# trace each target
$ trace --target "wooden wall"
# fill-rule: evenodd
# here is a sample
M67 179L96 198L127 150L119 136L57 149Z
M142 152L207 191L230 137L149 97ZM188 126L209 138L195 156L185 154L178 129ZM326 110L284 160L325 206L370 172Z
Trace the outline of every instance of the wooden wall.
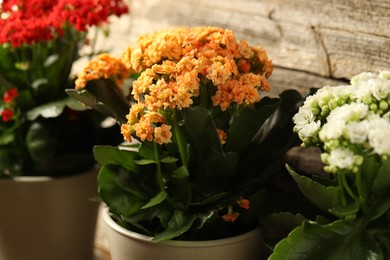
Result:
M263 46L268 52L275 66L274 72L270 79L272 94L276 94L285 88L294 88L306 94L309 88L327 85L338 85L343 84L353 76L364 71L372 71L376 72L383 69L390 69L390 0L129 0L132 15L113 20L110 38L99 43L107 47L112 47L113 54L120 54L129 44L133 44L138 35L160 29L178 26L193 26L206 25L217 26L233 30L239 39L247 40L250 44Z

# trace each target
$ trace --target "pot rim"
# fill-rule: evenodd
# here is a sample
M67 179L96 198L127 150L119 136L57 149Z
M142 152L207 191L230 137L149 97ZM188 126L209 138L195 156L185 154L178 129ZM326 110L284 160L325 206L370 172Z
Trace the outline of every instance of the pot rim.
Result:
M243 234L232 237L225 238L212 240L194 241L187 241L171 240L160 242L154 242L152 237L137 233L129 230L119 225L113 220L109 214L109 208L105 205L102 212L103 218L108 227L112 229L116 232L122 235L139 241L156 243L157 244L164 244L165 246L188 247L211 247L232 244L236 243L240 241L248 240L256 236L260 236L261 232L261 228L259 227L256 228Z
M82 170L75 173L57 176L50 176L46 175L40 176L15 176L11 178L7 179L0 179L0 183L3 182L22 182L35 183L50 182L58 180L61 180L73 178L77 178L84 175L90 173L95 172L97 171L97 167L95 164L94 166L88 169Z

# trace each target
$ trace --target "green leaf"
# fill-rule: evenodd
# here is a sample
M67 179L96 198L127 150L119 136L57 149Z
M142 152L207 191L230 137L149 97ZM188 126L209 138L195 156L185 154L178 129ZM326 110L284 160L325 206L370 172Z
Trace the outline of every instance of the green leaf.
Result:
M192 206L203 206L211 204L216 203L221 200L229 196L231 194L227 192L222 192L220 193L219 193L207 198L204 200L200 202L195 202L190 205Z
M304 221L302 225L294 230L284 239L277 244L273 253L269 259L272 260L277 260L281 259L286 260L316 259L321 260L336 259L383 259L383 252L372 235L365 231L359 224L342 220L339 220L326 225L320 225L314 222Z
M134 160L137 156L137 152L124 150L120 150L118 147L112 146L102 146L96 145L98 146L94 146L93 150L94 156L97 162L102 165L106 165L110 164L115 165L119 165L125 168L130 171L133 171L138 172L138 167L135 163Z
M181 179L187 178L190 174L188 170L185 166L182 166L174 170L172 175L174 178Z
M175 210L172 217L169 222L167 227L165 231L159 233L154 236L153 241L158 242L159 242L172 239L177 237L189 230L196 219L197 218L194 214L189 216L184 214L183 211Z
M269 228L286 231L289 232L291 231L302 224L302 222L307 219L302 215L300 214L293 214L289 212L282 212L278 213L274 213L265 218L262 222L262 225L267 226L265 227Z
M66 99L55 101L36 107L32 109L27 112L27 119L31 121L37 120L36 119L40 116L41 116L45 118L53 118L57 117L64 111L65 107L68 107L73 109L74 110L85 110L86 108L79 102L78 101L71 98L66 98Z
M302 192L306 197L308 199L316 206L320 209L325 212L329 212L328 209L338 206L342 204L340 200L340 192L339 187L329 186L327 187L320 184L305 176L300 175L296 173L293 169L286 165L288 171L295 181Z
M156 161L152 159L142 159L138 160L134 160L134 163L138 165L143 165L156 164Z
M359 210L360 208L360 204L359 202L355 202L345 205L340 205L329 209L329 212L338 217L340 217L340 218L349 216L354 217Z
M145 199L143 197L142 191L134 189L126 189L120 184L123 180L122 173L117 168L110 165L105 165L107 166L102 166L99 172L98 178L99 194L102 199L109 207L111 212L118 215L129 216L133 214L138 212L145 203Z
M114 83L110 80L93 80L88 82L86 87L81 90L69 89L66 90L66 93L70 96L80 101L90 107L106 115L114 118L118 121L122 123L126 123L127 121L126 116L129 112L130 105L128 99L127 101L124 95Z
M278 106L278 99L273 99L265 97L256 105L256 109L249 108L243 108L239 115L235 117L229 129L229 137L225 145L227 151L233 151L239 154L243 152L252 140L252 139L263 124L275 110Z
M376 194L380 195L388 191L390 186L390 159L385 159L387 160L383 160L382 165L379 169L379 170L373 184L373 190Z
M380 217L384 214L389 211L390 207L390 193L389 191L386 193L381 195L378 200L374 203L372 207L372 211L370 214L371 220L374 220Z
M361 179L362 177L361 185L361 189L362 195L365 199L368 195L368 194L372 192L372 189L376 189L373 186L376 178L377 178L379 167L379 165L374 156L365 156L363 162L361 166Z
M167 193L164 191L162 191L159 193L154 197L145 205L140 209L146 209L154 206L159 204L165 200L167 196Z
M49 124L44 123L36 121L37 122L32 123L27 132L26 137L26 144L30 155L35 162L46 162L51 159L55 152L57 145L57 131Z
M166 158L162 158L160 161L163 163L169 163L167 164L171 163L174 163L178 161L178 158L172 157L164 157Z

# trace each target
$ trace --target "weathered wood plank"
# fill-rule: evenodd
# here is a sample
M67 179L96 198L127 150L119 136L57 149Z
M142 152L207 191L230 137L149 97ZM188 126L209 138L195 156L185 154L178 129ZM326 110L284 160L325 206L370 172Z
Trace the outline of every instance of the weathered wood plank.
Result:
M284 90L287 89L294 89L301 93L304 96L308 94L311 88L320 88L324 86L334 86L345 85L349 82L345 80L339 80L320 76L312 74L306 72L293 70L279 67L275 67L272 75L269 79L270 86L271 88L270 93L267 94L270 96L276 96Z
M338 85L343 82L335 79L349 79L354 75L364 71L377 71L383 69L390 69L390 25L390 0L363 1L359 0L333 0L329 1L315 0L218 0L211 1L205 0L151 0L135 1L131 2L131 16L114 19L110 38L100 40L97 46L111 47L113 55L119 55L130 44L134 43L138 35L161 29L179 26L193 26L206 25L217 26L232 29L239 39L244 39L254 45L262 45L268 52L276 67L273 75L270 80L275 89L271 96L284 88L296 88L302 93L306 93L310 87L320 87L324 85Z
M217 0L213 1L199 0L145 0L133 2L132 13L134 24L133 29L148 28L144 32L168 27L181 26L211 25L224 27L234 30L239 38L246 39L252 44L261 44L268 50L276 65L288 68L305 71L327 77L348 78L365 70L376 71L390 66L390 60L382 53L390 52L390 46L386 44L390 34L390 27L386 25L390 22L390 1L384 0L363 1L357 0L334 0L330 1L312 0L263 0ZM342 45L337 45L335 39L341 36L344 40ZM359 46L359 48L349 48L349 45ZM144 26L143 22L148 22L149 26ZM374 50L380 50L380 54Z

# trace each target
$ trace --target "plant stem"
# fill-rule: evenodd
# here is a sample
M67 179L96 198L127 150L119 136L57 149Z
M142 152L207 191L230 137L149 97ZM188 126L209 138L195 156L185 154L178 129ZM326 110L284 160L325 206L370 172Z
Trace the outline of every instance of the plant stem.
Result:
M360 201L363 202L364 202L366 198L366 193L365 195L363 190L362 183L362 174L360 170L356 173L356 183L357 189L359 196Z
M359 199L353 192L350 188L348 183L346 179L346 175L343 173L341 173L341 176L342 184L349 195L355 200L359 200Z
M161 191L164 191L165 189L164 181L163 181L161 165L159 157L158 146L158 144L154 142L153 141L154 147L153 145L154 150L154 154L156 163L157 172L156 174L157 182L159 186Z
M337 174L338 183L341 185L339 185L340 189L340 194L342 205L346 205L347 204L346 201L344 189L344 185L341 184L343 183L341 174Z
M175 111L173 121L173 125L179 151L181 158L182 163L184 167L188 169L188 157L186 149L186 146L177 121L178 121L178 115L177 111Z

